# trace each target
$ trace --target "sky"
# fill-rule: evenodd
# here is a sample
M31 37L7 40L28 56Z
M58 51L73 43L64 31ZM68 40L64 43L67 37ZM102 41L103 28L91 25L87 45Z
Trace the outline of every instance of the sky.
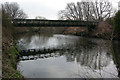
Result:
M17 2L20 6L21 10L22 8L23 10L28 16L28 18L32 18L33 19L37 16L41 16L47 18L45 19L57 20L58 18L58 13L60 10L64 10L66 6L67 3L76 2L74 3L82 1L80 0L0 0L0 3L9 2ZM120 0L110 0L108 1L112 2L114 8L118 9L118 3Z

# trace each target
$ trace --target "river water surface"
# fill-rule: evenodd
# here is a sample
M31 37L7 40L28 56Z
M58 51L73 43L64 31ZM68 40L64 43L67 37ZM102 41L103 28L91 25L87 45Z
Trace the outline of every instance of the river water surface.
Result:
M16 36L16 40L18 41L17 46L19 51L24 50L26 51L31 49L35 49L35 51L39 51L40 52L35 52L29 51L25 53L21 53L23 54L19 57L20 61L18 63L17 68L25 78L118 78L119 74L118 76L119 71L118 70L120 63L120 55L119 44L116 40L114 43L114 44L107 40L97 39L90 39L77 36L69 35L53 34L55 35L36 34L26 34L22 35Z

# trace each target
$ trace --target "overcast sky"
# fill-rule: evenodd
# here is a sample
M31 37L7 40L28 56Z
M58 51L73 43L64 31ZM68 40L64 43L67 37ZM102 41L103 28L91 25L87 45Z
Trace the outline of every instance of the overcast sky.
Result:
M42 16L48 19L58 19L58 14L57 16L58 12L59 11L65 9L67 3L74 2L78 2L82 0L0 0L0 3L9 2L17 2L20 6L21 9L23 9L23 11L27 14L29 18L33 18L33 19L37 16ZM118 6L118 3L120 0L108 0L113 3L113 5L117 10Z

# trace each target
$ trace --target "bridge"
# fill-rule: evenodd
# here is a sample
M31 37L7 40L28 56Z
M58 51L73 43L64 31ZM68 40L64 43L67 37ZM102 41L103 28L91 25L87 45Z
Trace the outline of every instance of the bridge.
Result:
M96 21L87 21L73 20L47 20L33 19L14 19L13 21L12 19L12 24L17 27L88 27L93 28L97 26L98 24L98 22Z

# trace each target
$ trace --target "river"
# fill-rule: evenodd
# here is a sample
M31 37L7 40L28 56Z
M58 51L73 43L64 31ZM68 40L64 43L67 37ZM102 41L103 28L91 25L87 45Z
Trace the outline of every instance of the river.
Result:
M16 41L19 42L15 45L19 48L18 49L20 53L23 49L24 50L29 52L23 52L19 59L20 60L17 65L17 70L21 72L22 75L26 78L118 78L119 74L120 58L120 52L119 48L120 46L118 41L114 41L114 43L112 43L108 40L88 38L86 38L78 36L69 35L55 34L51 35L45 34L24 34L16 36ZM35 52L33 51L35 48Z

